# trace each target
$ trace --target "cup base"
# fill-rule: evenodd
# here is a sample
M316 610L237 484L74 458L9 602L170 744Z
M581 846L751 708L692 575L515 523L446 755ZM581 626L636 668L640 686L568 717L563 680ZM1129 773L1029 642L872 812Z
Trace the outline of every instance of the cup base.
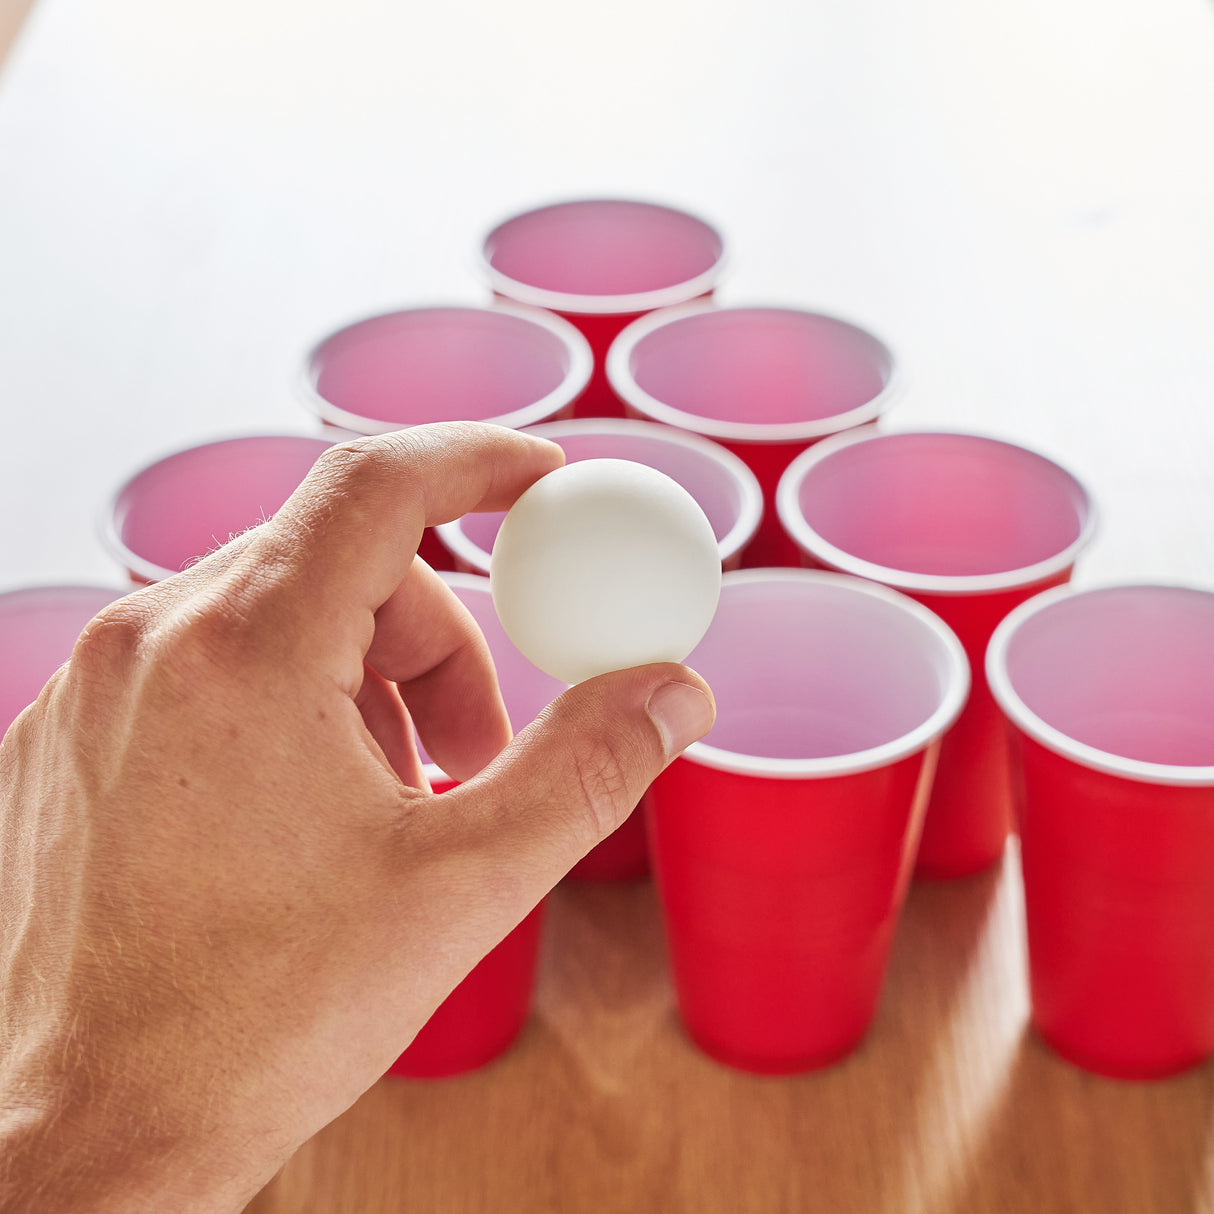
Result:
M941 859L920 857L916 862L913 874L915 880L934 882L959 880L987 872L1002 862L1006 851L1006 842L993 854L987 852L975 857Z
M831 946L789 952L764 946L762 941L722 943L675 925L677 939L671 958L680 1021L692 1042L710 1058L734 1069L762 1075L796 1075L830 1067L854 1051L874 1024L893 921L877 929L871 944L854 937L836 940Z
M482 1068L507 1052L523 1033L529 1017L540 943L544 906L542 902L473 968L466 978L449 995L387 1071L389 1075L409 1079L436 1079L452 1077Z
M1145 1082L1166 1080L1193 1070L1206 1062L1211 1056L1209 1052L1192 1052L1140 1059L1102 1057L1091 1054L1046 1031L1034 1020L1032 1028L1046 1047L1064 1061L1086 1072L1110 1079L1134 1082Z
M523 1030L514 1031L504 1040L496 1041L486 1046L478 1053L457 1052L448 1057L441 1055L426 1055L415 1059L410 1057L407 1049L386 1072L385 1077L409 1080L432 1081L453 1078L480 1070L501 1058L511 1050L522 1035Z
M740 1050L713 1040L685 1025L688 1037L699 1050L715 1062L735 1070L766 1077L787 1077L826 1069L841 1062L853 1054L862 1044L867 1034L867 1027L858 1035L846 1041L803 1054L775 1057Z

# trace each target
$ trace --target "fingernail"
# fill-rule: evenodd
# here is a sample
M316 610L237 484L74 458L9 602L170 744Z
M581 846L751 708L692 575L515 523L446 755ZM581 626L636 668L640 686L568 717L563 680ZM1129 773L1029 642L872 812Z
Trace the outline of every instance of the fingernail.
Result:
M654 691L648 702L647 708L662 737L666 758L671 759L682 753L684 749L707 733L715 720L715 708L709 696L694 686L680 682L668 682Z

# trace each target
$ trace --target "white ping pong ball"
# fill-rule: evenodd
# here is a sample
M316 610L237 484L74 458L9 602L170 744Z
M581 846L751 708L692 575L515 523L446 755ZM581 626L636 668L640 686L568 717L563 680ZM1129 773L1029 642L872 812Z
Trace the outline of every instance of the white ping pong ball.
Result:
M568 464L539 479L520 496L503 520L490 557L490 582L494 607L509 638L531 662L549 675L571 684L611 671L653 662L682 662L705 634L716 610L721 584L721 560L713 528L694 498L674 480L649 466L622 459L591 459Z

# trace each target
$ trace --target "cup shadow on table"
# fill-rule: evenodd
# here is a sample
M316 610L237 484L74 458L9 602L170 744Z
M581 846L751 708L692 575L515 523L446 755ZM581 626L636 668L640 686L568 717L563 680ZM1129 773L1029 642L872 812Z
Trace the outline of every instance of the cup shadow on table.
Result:
M964 997L967 980L998 917L1005 916L1019 905L1019 869L1016 855L1010 849L993 865L973 875L945 880L916 879L912 882L899 923L886 982L887 997L904 999L914 1006L917 1028L927 1049L934 1048L951 1023L958 1002Z
M1210 1210L1214 1204L1210 1160L1214 1139L1214 1066L1208 1063L1173 1079L1146 1082L1114 1080L1091 1074L1060 1058L1027 1026L1019 1040L1001 1092L988 1111L980 1134L955 1185L934 1207L944 1214L1170 1214Z
M1011 841L996 885L987 885L991 873L959 883L917 884L907 905L908 954L920 983L936 968L926 952L931 940L954 955L937 973L948 995L931 1018L937 1035L938 1075L923 1087L942 1115L956 1117L956 1097L967 1088L972 1099L961 1124L936 1137L946 1155L928 1184L908 1185L920 1204L905 1202L906 1193L886 1210L920 1209L939 1214L1172 1214L1214 1210L1214 1122L1214 1062L1167 1080L1150 1082L1120 1081L1091 1074L1059 1057L1037 1034L1030 1024L1018 843ZM989 892L990 933L1002 956L973 957L973 946L982 941L967 932L969 898L977 915L984 888ZM932 1158L932 1127L919 1125L918 1155L907 1153L913 1168ZM965 996L964 969L974 966L976 1003L964 1011L956 1005ZM963 1029L954 1041L947 1029L954 1016ZM1001 994L1008 1001L1002 1011L991 1002ZM944 1096L942 1079L953 1095ZM952 1049L964 1052L950 1061Z
M397 1209L406 1196L420 1208L558 1211L772 1214L827 1210L906 1214L925 1108L933 1105L972 971L988 965L982 942L1001 924L1014 864L958 881L913 884L898 929L877 1015L863 1044L842 1063L788 1078L755 1076L717 1064L691 1044L678 1018L665 950L657 893L650 881L615 884L566 883L551 896L535 1009L515 1048L484 1070L452 1080L420 1083L385 1080L302 1150L252 1209L265 1214L328 1210L330 1190L355 1198L364 1214Z
M536 1032L565 1057L565 1083L580 1094L575 1104L581 1131L566 1125L557 1134L582 1141L576 1156L554 1150L548 1165L560 1175L567 1210L726 1210L738 1214L812 1210L901 1211L905 1166L888 1155L911 1151L921 1135L918 1118L951 1032L956 1009L991 923L992 911L1015 867L997 867L961 881L913 884L896 936L878 1012L866 1038L853 1054L834 1066L792 1077L760 1077L719 1065L695 1048L679 1021L662 938L658 900L652 888L566 890L554 951L566 971L566 986L586 993L576 1007L548 1000ZM588 1145L598 1166L586 1169Z

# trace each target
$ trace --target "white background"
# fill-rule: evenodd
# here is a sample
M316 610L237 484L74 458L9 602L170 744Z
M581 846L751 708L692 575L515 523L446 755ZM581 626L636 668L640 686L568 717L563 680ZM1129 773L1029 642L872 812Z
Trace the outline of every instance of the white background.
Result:
M1077 472L1098 499L1103 527L1077 573L1082 582L1146 577L1214 584L1214 10L1203 0L658 0L390 3L386 0L39 0L0 81L0 588L56 581L122 582L96 540L95 518L107 494L139 464L174 448L232 433L313 430L291 389L305 347L350 317L417 302L485 300L472 260L482 234L501 217L537 203L588 195L635 196L692 208L720 226L731 253L720 301L804 304L867 324L894 347L911 381L908 394L887 417L890 428L939 424L986 431L1034 446Z

